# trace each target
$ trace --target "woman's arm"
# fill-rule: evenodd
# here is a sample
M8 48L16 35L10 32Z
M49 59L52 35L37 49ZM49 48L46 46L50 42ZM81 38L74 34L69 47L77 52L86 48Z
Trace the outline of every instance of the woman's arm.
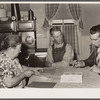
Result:
M39 75L41 71L42 73L43 69L43 68L38 67L34 68L35 67L30 67L23 65L22 66L24 70L27 70L28 69L33 71L35 74L35 75Z
M3 83L8 87L11 88L9 87L13 87L17 85L26 77L30 77L35 73L31 70L27 70L23 72L17 76L13 77L8 76L3 79Z

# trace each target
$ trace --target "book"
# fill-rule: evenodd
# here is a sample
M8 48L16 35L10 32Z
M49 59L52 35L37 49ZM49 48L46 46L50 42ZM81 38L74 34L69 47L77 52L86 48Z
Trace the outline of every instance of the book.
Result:
M27 87L40 88L52 88L57 84L54 82L34 82L30 83Z

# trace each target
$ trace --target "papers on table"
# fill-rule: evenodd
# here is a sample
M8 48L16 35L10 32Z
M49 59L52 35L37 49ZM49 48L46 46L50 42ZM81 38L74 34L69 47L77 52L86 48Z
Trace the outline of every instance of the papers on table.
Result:
M82 72L66 72L62 75L61 76L60 82L65 83L82 83Z
M42 73L38 76L34 76L34 80L26 87L31 88L29 87L38 88L53 88L55 85L56 84L60 82L61 83L67 84L68 83L82 83L82 79L83 73L81 72L61 72L59 75L55 73L58 72L55 70L58 70L53 68L52 70L52 68L48 69L50 68L44 68ZM59 71L61 71L60 69Z

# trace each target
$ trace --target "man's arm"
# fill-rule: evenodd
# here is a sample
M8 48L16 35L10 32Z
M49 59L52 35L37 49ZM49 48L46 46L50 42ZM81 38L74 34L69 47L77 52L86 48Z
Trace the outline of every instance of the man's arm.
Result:
M88 66L92 67L95 63L96 59L96 55L94 54L98 51L97 50L95 47L94 49L90 56L85 60L74 61L73 64L74 67L79 68L77 67L83 68L87 66Z
M94 50L90 56L85 60L83 60L85 64L84 68L86 66L90 66L90 67L94 65L95 63L96 58L95 57L94 53L98 51Z
M52 67L52 63L55 61L53 61L52 50L52 46L50 46L47 51L46 61L45 66L48 67Z

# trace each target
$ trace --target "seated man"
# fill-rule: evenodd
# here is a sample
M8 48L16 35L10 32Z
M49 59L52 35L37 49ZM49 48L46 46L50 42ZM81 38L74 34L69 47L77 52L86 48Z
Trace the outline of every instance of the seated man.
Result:
M93 51L89 57L87 59L78 61L73 61L73 66L77 68L79 67L84 68L82 67L90 66L92 70L98 73L100 73L100 68L96 66L100 66L99 62L100 58L99 56L100 54L99 55L100 47L100 25L95 25L97 26L93 26L90 30L90 37L92 42L93 48L93 50L91 51Z
M60 28L58 27L54 27L50 29L50 34L53 40L53 44L49 47L47 51L46 64L47 67L65 67L69 66L69 65L72 60L74 55L72 47L68 44L67 45L64 41L64 37L62 33L61 32Z

